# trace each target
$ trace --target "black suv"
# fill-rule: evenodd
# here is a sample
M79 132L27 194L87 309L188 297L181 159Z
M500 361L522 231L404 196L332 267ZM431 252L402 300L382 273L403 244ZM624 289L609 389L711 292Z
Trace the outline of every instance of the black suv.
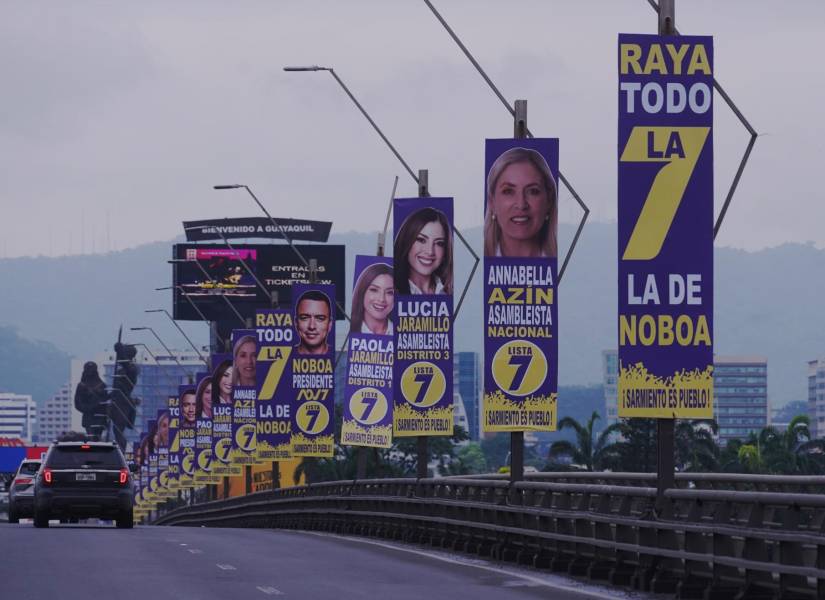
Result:
M51 446L36 477L34 497L34 527L48 527L50 518L68 519L87 518L104 518L115 519L118 528L131 528L133 524L134 489L131 473L118 446L109 442L58 442Z

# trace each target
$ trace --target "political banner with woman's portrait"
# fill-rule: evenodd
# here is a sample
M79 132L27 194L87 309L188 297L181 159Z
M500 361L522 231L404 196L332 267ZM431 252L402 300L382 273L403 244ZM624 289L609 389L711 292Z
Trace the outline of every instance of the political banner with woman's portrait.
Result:
M391 317L395 304L395 287L391 257L356 256L355 264L350 331L347 348L347 369L341 437L341 445L389 448L392 444L393 411L392 394L392 372L394 356L394 331Z
M168 489L174 493L179 489L180 462L179 449L179 421L180 417L179 404L179 400L177 396L168 396L167 401L167 408L169 416L168 439L168 457L167 484Z
M453 198L424 198L394 199L394 277L397 296L394 325L395 357L393 369L393 430L395 436L451 436L453 430Z
M194 479L196 467L195 453L197 425L196 410L196 388L194 384L179 385L178 393L180 416L178 434L179 489L185 489L194 487Z
M231 353L211 355L210 362L212 369L211 381L212 385L212 468L213 475L219 476L237 476L242 474L242 467L232 463L233 434L232 423L232 413L233 409L232 398L233 358Z
M295 342L292 352L292 392L294 399L291 426L291 444L293 457L332 457L334 453L334 418L335 286L327 284L297 284L293 284L293 317L295 332Z
M212 419L212 411L213 407L211 373L205 372L196 374L196 432L195 455L195 469L194 482L199 485L204 485L218 483L219 477L213 472L212 435L213 424Z
M161 498L169 499L177 495L169 488L169 427L170 417L168 409L158 409L157 416L156 451L158 455L158 477L159 483L158 490Z
M619 369L617 387L618 417L706 419L713 418L713 240L714 236L713 129L713 38L705 36L663 36L620 34L618 51L618 353Z
M556 430L558 350L557 295L558 139L490 139L486 141L485 167L484 258L483 265L485 309L484 389L482 413L482 432L552 431Z
M292 367L291 356L296 337L291 310L285 309L256 310L255 323L258 341L257 378L257 458L259 462L285 460L291 458L291 418L294 394L292 388Z
M232 331L231 339L233 351L232 376L232 464L237 465L251 465L256 463L256 416L257 376L256 364L257 360L257 332L253 329L237 329Z

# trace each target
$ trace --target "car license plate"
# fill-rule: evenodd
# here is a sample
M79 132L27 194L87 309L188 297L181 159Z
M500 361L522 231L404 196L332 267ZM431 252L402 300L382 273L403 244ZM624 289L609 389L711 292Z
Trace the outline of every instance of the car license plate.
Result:
M95 481L97 476L93 473L77 473L76 476L76 481Z

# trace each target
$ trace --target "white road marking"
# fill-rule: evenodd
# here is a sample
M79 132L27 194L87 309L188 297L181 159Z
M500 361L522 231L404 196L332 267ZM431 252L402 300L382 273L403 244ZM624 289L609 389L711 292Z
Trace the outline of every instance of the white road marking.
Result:
M198 549L188 549L188 553L189 552L193 554L201 554L202 552L202 550Z
M277 589L273 587L269 586L256 586L258 590L268 595L284 595L284 593Z
M528 574L516 572L505 569L467 561L405 547L377 541L320 532L302 531L293 531L296 533L321 537L331 537L343 540L371 545L413 554L444 562L483 570L501 575L518 578L531 583L531 587L541 586L557 590L567 591L602 600L614 600L618 597L630 597L626 594L622 595L606 593L558 584ZM508 582L507 587L512 587L512 582ZM620 592L624 590L616 590Z
M183 543L178 544L181 546L186 546L189 544Z
M217 567L223 570L235 570L237 569L233 566L229 564L216 564Z

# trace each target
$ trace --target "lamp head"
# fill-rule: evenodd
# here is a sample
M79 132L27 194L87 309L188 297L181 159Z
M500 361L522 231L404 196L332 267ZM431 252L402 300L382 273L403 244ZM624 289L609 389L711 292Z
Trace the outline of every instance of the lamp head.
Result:
M311 72L327 70L331 70L330 68L314 65L312 66L287 66L283 67L283 70L289 72Z
M214 185L212 189L219 190L237 189L245 187L244 185L240 184L226 184L224 185Z

